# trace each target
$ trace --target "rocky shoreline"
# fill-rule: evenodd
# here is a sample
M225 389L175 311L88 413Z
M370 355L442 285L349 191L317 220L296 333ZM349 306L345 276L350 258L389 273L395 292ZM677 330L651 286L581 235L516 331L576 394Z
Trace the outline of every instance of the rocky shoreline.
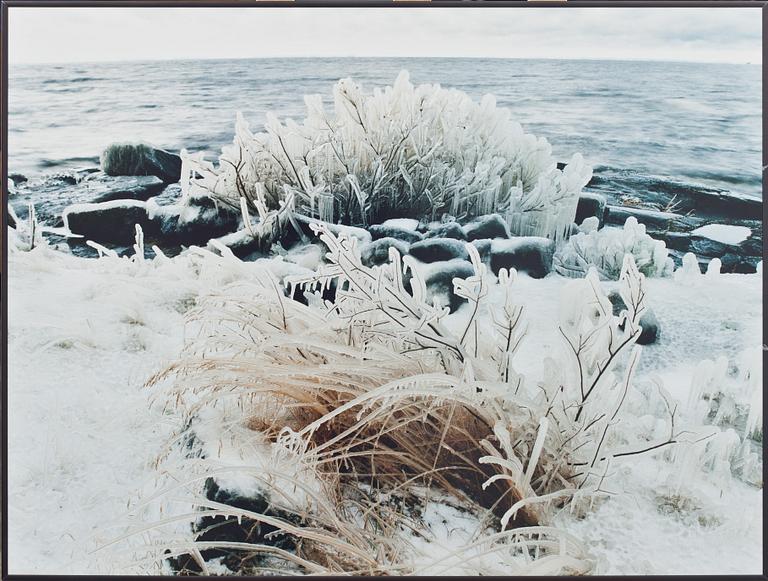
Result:
M101 168L90 167L31 180L17 173L9 176L9 202L19 220L27 219L28 207L31 203L49 241L77 255L91 257L98 253L84 241L89 240L108 247L120 254L131 250L137 223L142 227L148 249L154 244L171 256L189 245L207 246L214 239L227 246L240 258L250 261L264 256L270 249L261 249L244 228L241 213L206 198L182 198L179 181L181 161L177 155L140 144L128 148L129 154L113 155L109 147L102 155ZM678 267L684 254L694 252L703 271L713 257L721 260L723 272L753 273L762 257L762 201L748 196L631 172L598 167L580 198L573 233L586 218L597 217L599 228L623 225L630 216L636 218L653 238L664 241ZM450 266L459 270L468 263L463 241L471 241L494 272L512 266L535 277L545 276L552 269L553 242L539 237L512 237L503 219L494 214L461 224L448 217L438 223L398 218L369 226L367 230L350 228L359 239L364 260L371 265L387 260L390 246L427 264L455 262ZM284 236L280 241L285 251L314 236L307 217L297 216L302 232ZM749 234L743 241L723 240L706 232L704 226L749 228Z

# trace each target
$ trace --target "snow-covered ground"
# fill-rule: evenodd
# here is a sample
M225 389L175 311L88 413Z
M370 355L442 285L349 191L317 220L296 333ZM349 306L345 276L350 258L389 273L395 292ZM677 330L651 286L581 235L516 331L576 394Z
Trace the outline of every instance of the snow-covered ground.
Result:
M43 247L31 252L13 252L9 259L9 515L9 564L11 573L119 573L119 544L95 551L123 532L122 519L137 494L156 478L153 463L176 420L149 404L149 393L143 386L149 376L178 355L184 340L184 315L198 297L255 270L252 263L233 264L189 255L152 261L107 258L94 260L72 257ZM762 565L762 490L735 479L709 481L703 473L680 484L678 466L660 456L640 456L617 466L606 488L615 494L582 516L563 511L554 524L583 539L598 562L598 574L633 574L760 573ZM662 325L659 343L645 347L637 383L658 377L674 397L686 402L692 374L702 360L725 356L734 363L747 349L760 349L762 310L761 275L722 275L691 280L648 279L648 301ZM557 328L558 297L566 279L553 274L539 281L520 275L515 287L525 308L530 332L515 360L518 371L538 377L545 352L561 349ZM274 269L285 270L288 265L276 259ZM451 535L439 534L449 544Z

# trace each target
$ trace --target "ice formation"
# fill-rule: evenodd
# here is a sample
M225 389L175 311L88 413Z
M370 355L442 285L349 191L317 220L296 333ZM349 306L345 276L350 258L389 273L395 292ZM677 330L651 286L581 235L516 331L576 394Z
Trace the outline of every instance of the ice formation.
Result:
M559 249L554 258L554 266L557 272L565 276L574 277L583 277L591 266L595 268L603 280L616 280L619 276L625 255L629 254L633 257L640 272L647 276L663 276L671 274L673 270L673 264L664 242L654 239L646 233L645 225L639 223L635 217L628 217L623 228L606 227L600 230L592 228L593 224L586 224L587 229L572 236L567 243Z

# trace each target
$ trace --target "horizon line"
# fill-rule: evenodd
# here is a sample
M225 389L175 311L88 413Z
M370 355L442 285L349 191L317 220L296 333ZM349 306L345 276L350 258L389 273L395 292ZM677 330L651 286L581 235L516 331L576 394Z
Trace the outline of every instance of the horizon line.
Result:
M725 61L673 59L644 58L640 57L636 58L625 57L621 58L599 57L575 57L483 56L473 56L451 55L429 56L374 55L370 56L348 55L271 55L267 56L202 57L155 58L120 59L110 60L79 60L57 61L8 61L9 66L19 65L24 66L70 65L83 64L120 64L156 62L184 62L209 61L254 60L285 59L349 59L353 60L374 59L459 59L486 60L579 61L610 62L647 62L693 64L749 65L756 66L761 66L763 62L741 61Z

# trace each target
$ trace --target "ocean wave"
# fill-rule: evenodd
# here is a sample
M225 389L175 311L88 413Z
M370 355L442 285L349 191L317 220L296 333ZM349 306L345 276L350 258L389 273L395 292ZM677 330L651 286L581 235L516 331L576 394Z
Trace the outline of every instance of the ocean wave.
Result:
M49 79L43 80L41 84L62 84L77 83L92 82L110 80L103 77L94 77L84 76L82 77L65 78Z
M38 163L38 167L43 168L52 168L65 166L77 163L91 163L97 165L99 164L100 160L98 156L77 156L58 159L42 158Z

